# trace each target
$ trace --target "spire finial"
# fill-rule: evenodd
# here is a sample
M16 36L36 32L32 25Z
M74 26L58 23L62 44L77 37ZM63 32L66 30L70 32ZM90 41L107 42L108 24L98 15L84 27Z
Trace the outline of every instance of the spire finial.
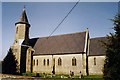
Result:
M22 10L25 10L26 6L27 5L24 5L24 9Z

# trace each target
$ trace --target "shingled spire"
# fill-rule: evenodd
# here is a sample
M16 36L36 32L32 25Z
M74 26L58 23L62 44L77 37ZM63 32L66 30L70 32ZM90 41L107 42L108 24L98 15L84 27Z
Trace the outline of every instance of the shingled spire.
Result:
M26 24L30 25L27 18L25 7L24 7L23 11L17 23L15 23L15 25L20 23L25 24Z

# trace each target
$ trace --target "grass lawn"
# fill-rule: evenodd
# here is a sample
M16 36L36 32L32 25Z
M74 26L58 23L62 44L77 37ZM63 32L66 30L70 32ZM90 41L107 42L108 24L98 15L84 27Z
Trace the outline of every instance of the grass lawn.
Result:
M71 79L70 78L69 75L61 74L57 74L53 75L55 74L51 75L53 74L38 73L24 73L21 75L26 76L38 77L37 78L39 77L40 78L44 78L57 79L62 79L60 78L67 80ZM82 77L84 78L80 79L79 76L73 76L72 79L74 80L104 80L102 75L90 75L88 76L84 76Z
M90 75L86 76L82 76L85 78L103 78L103 76L101 75Z
M102 78L91 78L93 79L89 78L85 78L81 79L71 79L74 80L105 80Z

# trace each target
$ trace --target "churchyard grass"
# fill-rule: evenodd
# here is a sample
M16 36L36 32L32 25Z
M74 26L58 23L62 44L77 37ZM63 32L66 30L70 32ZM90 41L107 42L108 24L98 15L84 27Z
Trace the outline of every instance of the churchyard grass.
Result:
M89 75L87 76L83 76L83 78L103 78L103 75Z
M59 79L63 78L61 79L67 79L65 80L70 79L70 76L68 75L62 74L58 74L54 75L54 73L52 76L52 74L38 73L22 73L23 76L28 76L35 77L39 78L37 77L42 78L46 78L55 79ZM91 75L87 76L83 76L82 79L79 78L79 76L73 76L72 79L74 80L104 80L102 75Z

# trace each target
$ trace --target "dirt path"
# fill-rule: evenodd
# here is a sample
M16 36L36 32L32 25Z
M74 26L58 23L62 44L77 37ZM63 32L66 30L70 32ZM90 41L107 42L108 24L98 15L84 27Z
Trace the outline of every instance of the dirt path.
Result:
M9 75L9 74L0 74L0 79L2 79L2 78L27 78L27 79L34 79L37 78L37 77L20 76L20 75ZM39 77L38 77L39 78Z
M47 78L34 77L23 76L15 75L4 74L0 74L0 80L66 80L66 79L47 79L49 78L45 79ZM67 80L71 80L72 79L68 79Z

